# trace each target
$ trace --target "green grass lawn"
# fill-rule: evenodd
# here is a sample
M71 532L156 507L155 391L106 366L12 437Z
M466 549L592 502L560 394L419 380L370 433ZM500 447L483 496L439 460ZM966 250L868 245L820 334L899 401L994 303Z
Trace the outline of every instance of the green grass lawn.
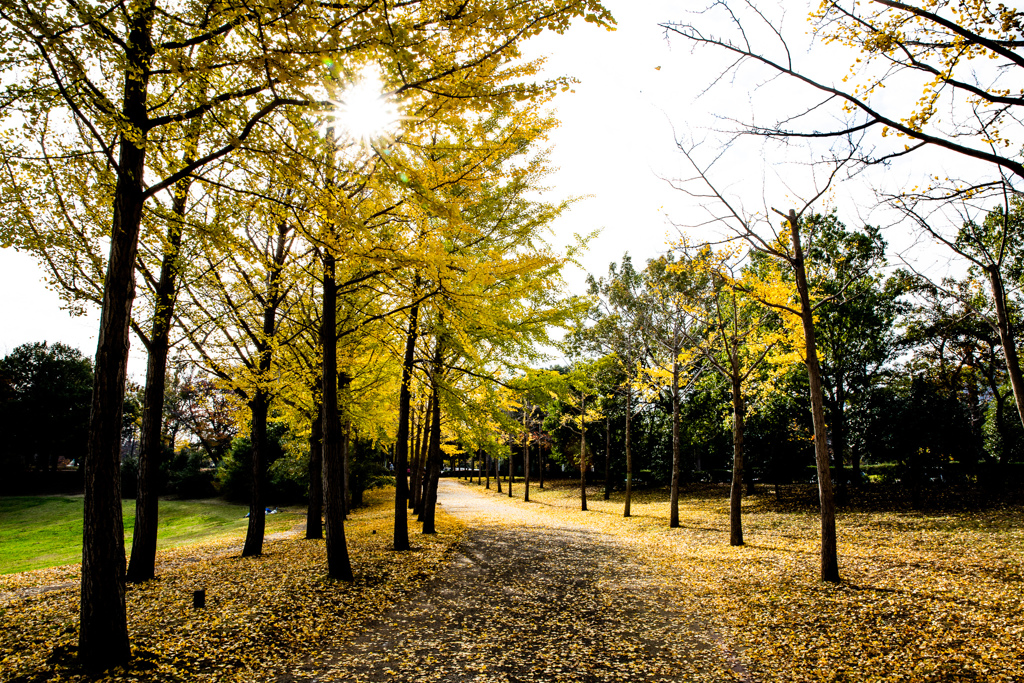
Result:
M83 524L83 499L79 497L0 497L0 575L80 562ZM197 500L160 500L159 507L158 548L165 548L217 537L235 535L243 539L247 523L247 506L225 502L219 499ZM267 533L287 530L303 519L303 515L295 511L286 511L267 517ZM122 502L125 528L126 551L130 550L134 523L135 500L126 500Z

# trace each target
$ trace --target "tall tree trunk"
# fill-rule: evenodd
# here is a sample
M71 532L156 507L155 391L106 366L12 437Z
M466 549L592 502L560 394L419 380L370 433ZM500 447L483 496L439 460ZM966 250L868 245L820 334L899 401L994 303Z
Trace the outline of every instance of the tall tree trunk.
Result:
M494 466L495 480L498 494L502 494L502 489L500 473L500 460L496 458L493 458Z
M428 396L427 402L420 420L420 436L417 448L416 461L413 471L414 481L414 511L417 516L417 521L422 522L423 503L424 499L423 493L425 477L426 458L429 442L429 419L432 403L432 397Z
M524 425L524 446L523 450L524 470L524 502L529 502L530 467L529 466L529 435L526 431L527 423L526 409L524 403L524 415L523 419Z
M485 488L489 490L490 488L490 455L486 453L484 455L484 469L486 473L486 483Z
M540 489L544 489L545 456L543 454L543 448L540 441L538 441L538 484Z
M803 254L799 224L795 211L789 210L789 220L793 250L792 265L801 302L801 317L805 338L806 364L808 371L815 452L818 478L821 519L821 577L824 581L839 582L835 517L835 503L832 489L826 425L824 416L821 374L816 347L816 339Z
M407 465L409 476L408 506L410 510L414 510L416 501L416 483L418 479L416 472L418 465L418 459L421 440L422 425L420 419L418 419L416 411L410 406L410 417L412 426L413 436L409 460Z
M311 421L311 431L309 439L309 498L307 512L306 539L323 539L323 479L322 464L323 406L318 402L314 402L314 416Z
M836 496L840 504L845 504L848 495L844 464L847 441L845 406L845 388L842 377L843 372L839 371L836 384L835 393L836 398L831 425L832 462L838 477Z
M513 494L512 490L513 478L513 469L514 451L511 447L509 451L508 464L508 468L507 473L508 477L507 481L508 487L508 497L512 498Z
M1006 296L1002 278L997 267L991 267L987 269L995 306L997 326L1006 366L1019 418L1024 425L1024 383L1017 350L1015 334L1007 310Z
M268 461L267 421L271 396L263 385L272 370L272 341L276 335L277 325L276 315L280 301L280 280L286 255L287 237L289 230L288 224L282 221L278 225L275 249L267 276L267 286L263 312L262 335L256 340L257 356L257 387L250 401L252 417L251 435L252 447L252 491L248 526L242 557L261 556L265 529L265 497Z
M411 397L411 386L415 349L418 333L418 304L414 304L410 310L402 372L402 384L400 388L398 430L395 448L395 467L396 483L394 533L394 550L409 550L407 516L407 502L408 495L406 473L408 466L409 428Z
M730 501L730 546L740 546L744 544L742 528L741 505L742 497L744 462L744 405L737 355L738 351L734 346L733 351L733 362L731 384L733 411L733 435L734 457Z
M631 445L631 391L627 384L626 391L626 406L625 441L626 465L626 488L624 510L624 517L629 517L631 513L632 477L633 469Z
M428 483L424 508L423 534L436 534L435 523L436 494L442 459L442 454L440 446L441 433L440 424L439 383L441 371L442 353L441 342L439 338L435 351L431 379L433 399L433 405L431 413L430 442L428 453Z
M352 503L350 481L350 423L348 419L343 419L341 434L342 483L342 489L343 493L342 498L344 518L347 520L351 511Z
M579 459L580 463L581 481L581 511L587 511L586 485L586 443L585 438L586 434L585 421L585 395L581 395L581 442Z
M161 440L166 378L166 366L170 343L169 338L176 295L176 279L186 201L191 181L181 181L175 187L172 219L167 231L167 241L162 256L161 270L155 290L155 313L148 345L147 371L143 410L136 497L136 512L131 557L128 565L126 577L129 582L142 582L154 577L157 536L159 483L158 476L163 444Z
M269 409L269 398L263 390L257 389L249 404L251 414L252 482L248 526L242 553L242 557L261 556L265 529L265 492L268 461L267 454L267 421Z
M99 328L84 478L84 506L78 658L89 670L102 670L129 661L131 654L127 628L125 593L125 558L120 483L120 449L121 423L129 345L130 316L134 295L134 271L144 198L143 191L146 138L148 128L147 93L153 47L151 37L155 0L144 0L127 19L130 27L126 49L125 81L122 110L125 120L137 129L138 135L120 135L118 176L114 196L110 246Z
M328 564L328 573L331 578L349 581L353 579L344 530L344 481L342 443L338 396L337 331L337 285L335 277L335 258L328 250L324 255L323 313L321 332L321 346L323 350L322 382L323 418L323 442L324 502L326 525L326 548Z
M612 484L610 476L611 443L610 428L610 415L606 415L606 443L604 481L604 500L610 500L610 496L612 488Z
M679 369L678 360L674 360L672 374L672 474L670 508L670 528L679 528L679 499L680 465L679 420Z

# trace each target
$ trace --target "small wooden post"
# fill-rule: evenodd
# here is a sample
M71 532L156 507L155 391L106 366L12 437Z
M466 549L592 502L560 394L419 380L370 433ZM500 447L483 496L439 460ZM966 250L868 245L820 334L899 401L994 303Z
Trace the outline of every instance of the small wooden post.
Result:
M193 592L193 608L205 608L206 600L205 589L200 589Z

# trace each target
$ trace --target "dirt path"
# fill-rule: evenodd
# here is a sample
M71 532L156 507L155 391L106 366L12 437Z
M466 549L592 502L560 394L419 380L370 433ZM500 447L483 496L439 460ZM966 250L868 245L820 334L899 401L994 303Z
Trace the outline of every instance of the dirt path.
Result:
M282 683L304 681L624 681L637 682L747 679L746 673L693 616L677 612L664 586L666 581L616 537L565 523L542 507L523 509L498 496L483 494L449 480L439 484L438 500L447 512L464 520L468 526L467 540L450 568L427 583L417 595L381 616L357 641L330 652L304 672L294 671L277 679Z

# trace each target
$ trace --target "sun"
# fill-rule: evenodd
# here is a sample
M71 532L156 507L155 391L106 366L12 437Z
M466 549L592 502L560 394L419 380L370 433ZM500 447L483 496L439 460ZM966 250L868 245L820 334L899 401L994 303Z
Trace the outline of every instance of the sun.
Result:
M342 92L334 102L333 125L338 136L345 137L367 146L382 138L389 137L400 118L396 107L385 92L379 71L374 67L366 67L359 75L352 85Z

